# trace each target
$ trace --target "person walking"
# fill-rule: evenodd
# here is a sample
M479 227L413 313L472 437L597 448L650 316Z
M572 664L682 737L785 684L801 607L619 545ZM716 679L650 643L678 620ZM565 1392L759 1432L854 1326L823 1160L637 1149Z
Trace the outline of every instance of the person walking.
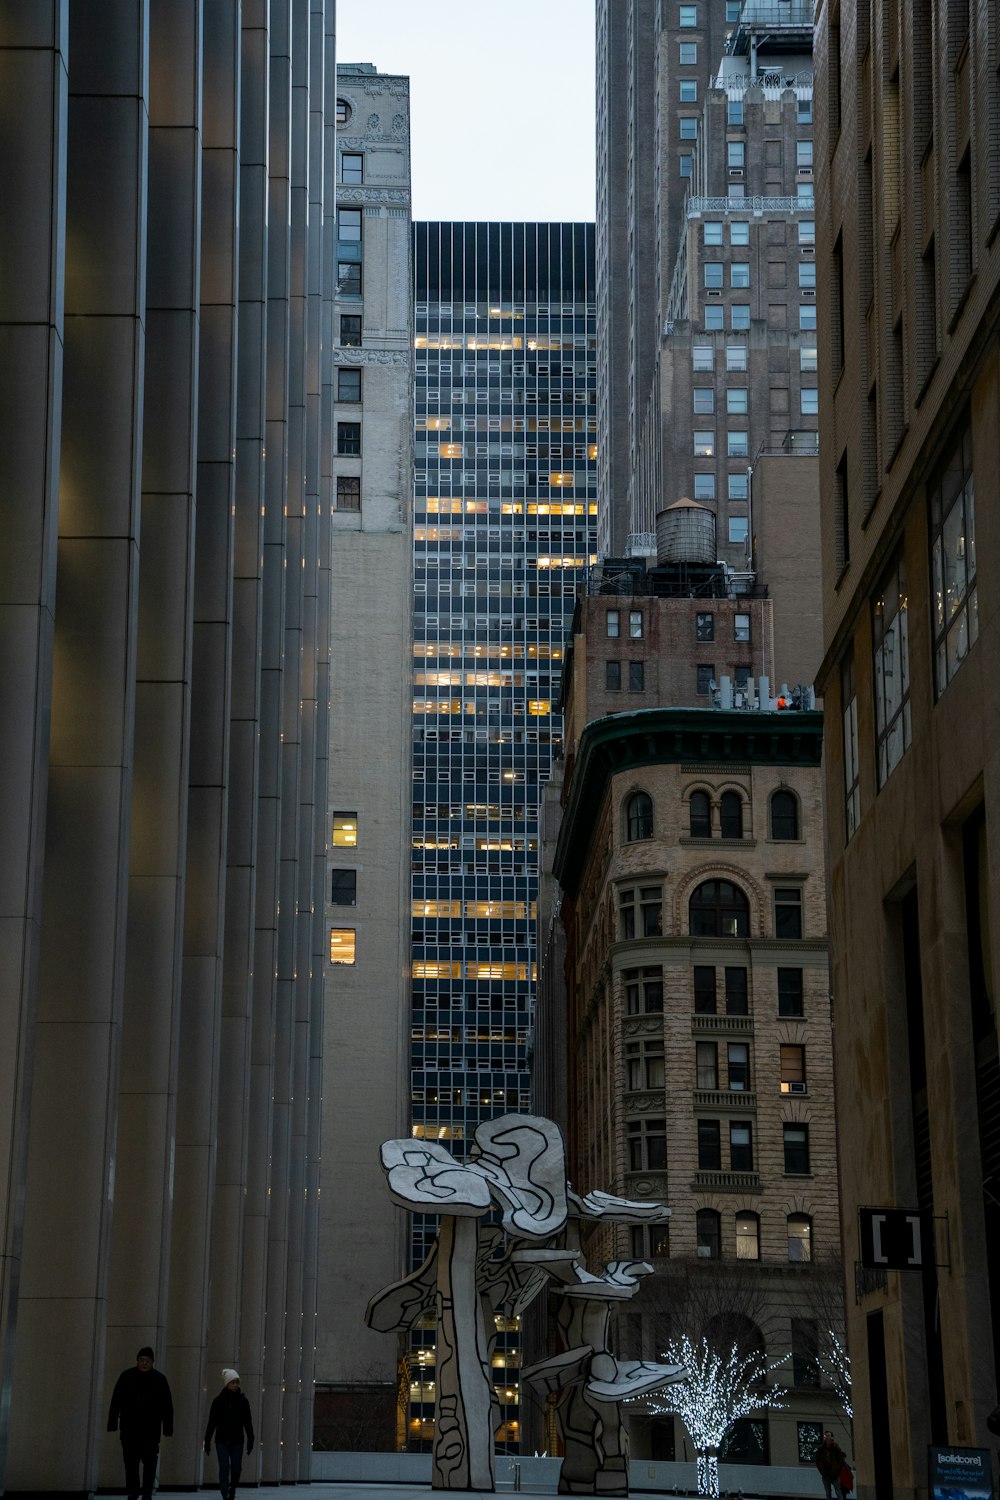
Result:
M149 1500L153 1493L161 1435L171 1438L173 1431L173 1408L170 1388L165 1376L154 1368L155 1356L151 1346L145 1346L138 1351L135 1365L122 1372L115 1384L108 1416L107 1428L109 1432L120 1430L128 1500Z
M846 1462L846 1455L836 1442L832 1431L828 1430L823 1433L822 1440L814 1455L814 1461L824 1483L827 1500L844 1500L845 1492L841 1482L841 1471Z
M219 1486L222 1500L233 1500L242 1470L244 1432L246 1436L246 1454L250 1454L254 1444L254 1434L249 1401L240 1389L240 1376L234 1368L225 1368L222 1372L224 1387L212 1402L204 1439L204 1449L207 1456L211 1454L211 1441L214 1433L219 1467Z

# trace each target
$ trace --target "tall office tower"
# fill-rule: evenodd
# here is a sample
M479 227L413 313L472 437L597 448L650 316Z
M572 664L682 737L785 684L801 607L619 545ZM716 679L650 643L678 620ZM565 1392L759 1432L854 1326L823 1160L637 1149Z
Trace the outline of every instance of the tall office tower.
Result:
M848 1297L860 1493L879 1499L926 1493L928 1445L991 1448L986 1422L1000 1383L1000 1155L997 1011L1000 823L993 672L999 653L996 579L999 566L997 402L1000 385L1000 174L995 5L978 0L963 4L862 4L850 11L824 0L817 7L817 254L830 273L820 285L821 479L827 733L825 746L844 1242L848 1262L859 1261L858 1205L918 1210L934 1229L934 1249L921 1251L923 1269L859 1268L856 1296Z
M578 586L595 544L595 385L594 230L587 224L422 223L415 226L416 457L414 510L413 902L411 1130L416 1137L444 1141L461 1158L480 1120L529 1106L539 794L561 732L557 706L564 643ZM426 1327L413 1335L407 1441L412 1448L429 1447L434 1424L434 1331ZM516 1452L520 1433L518 1328L500 1327L492 1360L503 1418L498 1442ZM414 1220L413 1259L419 1265L435 1231L431 1218Z
M409 82L364 64L337 66L337 229L333 329L334 400L332 629L330 753L330 866L326 896L330 940L324 1055L324 1142L320 1227L321 1280L317 1337L316 1439L323 1448L393 1449L397 1436L397 1352L392 1340L364 1328L363 1315L371 1293L405 1273L405 1216L390 1203L379 1166L379 1144L407 1130L409 915L409 870L403 854L409 844L411 729L412 284L409 139Z
M276 1484L310 1477L323 992L330 536L327 402L332 366L320 332L332 309L333 203L325 190L334 147L332 2L274 0L268 5L40 0L2 8L3 180L2 534L2 905L3 1036L0 1045L0 1202L0 1484L9 1493L80 1495L121 1482L121 1449L104 1424L114 1377L150 1343L175 1392L175 1435L161 1450L163 1484L190 1489L201 1481L206 1397L226 1364L239 1367L261 1432L246 1478Z

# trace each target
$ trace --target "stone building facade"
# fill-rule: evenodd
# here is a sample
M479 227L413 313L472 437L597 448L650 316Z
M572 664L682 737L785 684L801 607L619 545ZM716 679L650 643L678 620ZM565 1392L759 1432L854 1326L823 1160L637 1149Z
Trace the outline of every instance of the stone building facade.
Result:
M824 0L817 7L817 255L830 272L820 291L823 578L831 915L845 1255L858 1262L857 1207L867 1205L920 1209L936 1227L934 1263L923 1272L860 1272L848 1322L855 1380L859 1493L864 1497L924 1495L928 1444L992 1447L985 1423L1000 1383L1000 1211L994 1185L1000 1168L1000 1077L996 1012L1000 799L992 667L1000 652L993 560L1000 564L998 431L1000 407L1000 193L996 7L987 3L841 6Z
M566 1107L572 1180L582 1189L604 1185L629 1197L666 1199L673 1213L667 1230L606 1228L594 1255L649 1257L671 1285L725 1285L715 1315L747 1318L772 1360L786 1358L771 1380L784 1391L785 1408L733 1432L731 1452L760 1462L809 1463L823 1425L833 1424L848 1447L846 1420L817 1363L831 1321L839 1325L839 1222L828 979L820 755L822 720L820 714L656 708L593 720L582 729L563 793L563 818L552 867L562 887L561 919L566 933L565 1014L569 1066ZM652 1280L618 1326L619 1341L632 1357L655 1357L670 1322ZM682 1429L638 1421L634 1451L660 1457L682 1456Z

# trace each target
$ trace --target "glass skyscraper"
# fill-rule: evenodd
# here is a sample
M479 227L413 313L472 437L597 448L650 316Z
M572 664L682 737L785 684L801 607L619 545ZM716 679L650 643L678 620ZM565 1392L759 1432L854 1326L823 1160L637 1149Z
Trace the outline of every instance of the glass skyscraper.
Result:
M559 679L576 596L595 548L596 462L594 227L588 224L434 223L414 225L416 384L415 420L411 1118L414 1137L445 1141L461 1159L480 1120L529 1107L534 966L533 929L537 884L539 790L560 740ZM407 1446L428 1448L434 1433L434 1329L430 1326L411 1335ZM518 1451L520 1334L514 1322L498 1329L492 1361L503 1420L497 1444ZM420 1264L436 1231L435 1218L414 1219L412 1263Z

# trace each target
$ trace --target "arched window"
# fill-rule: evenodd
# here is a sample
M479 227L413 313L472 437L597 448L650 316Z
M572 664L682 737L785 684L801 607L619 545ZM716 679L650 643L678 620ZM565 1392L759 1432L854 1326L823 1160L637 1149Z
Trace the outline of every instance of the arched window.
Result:
M812 1221L808 1215L797 1213L788 1215L787 1220L787 1236L788 1258L789 1262L811 1262Z
M779 790L772 795L770 804L771 826L771 839L776 840L797 840L799 836L798 800L794 793L784 790Z
M629 842L653 838L653 803L649 795L643 792L636 792L628 800L626 808L626 816L627 838Z
M711 808L709 796L703 791L696 791L691 794L690 801L690 837L695 838L711 838Z
M721 1247L721 1223L719 1213L708 1208L697 1211L696 1221L697 1229L697 1256L707 1259L719 1259Z
M729 839L741 839L743 835L743 802L739 793L732 791L724 792L720 800L721 828L721 837Z
M749 932L749 905L745 894L729 880L707 880L699 885L691 895L689 903L689 931L691 936L725 937L747 937Z
M736 1254L738 1260L760 1260L760 1217L754 1212L746 1211L737 1213L736 1218Z

